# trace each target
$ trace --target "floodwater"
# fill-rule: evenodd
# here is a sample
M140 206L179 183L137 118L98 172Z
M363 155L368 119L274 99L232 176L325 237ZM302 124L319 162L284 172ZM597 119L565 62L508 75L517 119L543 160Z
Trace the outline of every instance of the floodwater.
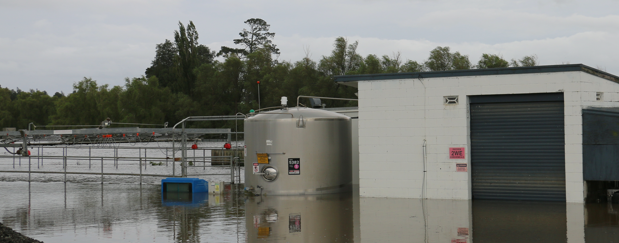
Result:
M20 181L53 182L100 182L102 177L95 174L102 172L107 173L131 173L135 176L127 176L105 175L103 179L105 183L111 182L134 183L140 183L139 173L162 176L145 176L141 179L144 183L153 184L160 183L161 179L174 175L178 176L181 172L180 163L168 158L180 157L179 143L175 144L175 152L171 149L174 144L167 142L143 142L141 143L107 144L75 145L71 146L60 145L56 146L30 147L31 157L14 156L0 147L0 171L18 171L26 173L0 173L0 181ZM224 142L204 142L197 142L198 150L187 149L187 159L192 166L187 169L189 176L208 174L208 180L231 182L230 166L212 166L209 157L212 149L223 148ZM66 162L66 172L71 173L94 173L94 175L74 174L69 174L65 177L63 173L65 169L62 155L70 156ZM243 141L236 142L232 141L233 146L243 147ZM244 170L237 168L242 183ZM111 158L115 156L121 158L116 162ZM56 172L56 174L46 173L35 173L37 172ZM28 174L29 169L34 173ZM10 148L10 152L16 148Z
M47 242L301 242L454 242L619 242L619 204L596 203L588 204L500 201L434 200L371 198L358 197L358 192L317 196L278 196L246 197L238 187L231 187L222 195L205 195L169 194L162 198L160 185L146 184L140 185L123 183L119 184L43 182L0 182L0 218L4 224L30 237Z

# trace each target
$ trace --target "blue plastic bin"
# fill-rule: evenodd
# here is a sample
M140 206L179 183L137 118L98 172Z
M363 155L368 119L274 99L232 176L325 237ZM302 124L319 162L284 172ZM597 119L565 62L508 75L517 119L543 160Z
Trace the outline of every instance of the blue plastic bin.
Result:
M208 192L208 184L206 180L195 178L167 178L162 180L161 185L161 193L172 192L178 193L180 192L193 193Z

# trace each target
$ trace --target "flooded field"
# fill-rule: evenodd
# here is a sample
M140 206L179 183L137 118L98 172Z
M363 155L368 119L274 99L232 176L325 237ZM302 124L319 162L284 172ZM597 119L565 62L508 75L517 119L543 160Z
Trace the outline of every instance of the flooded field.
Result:
M617 242L619 238L619 205L605 203L579 204L527 202L440 200L361 198L355 193L314 196L282 196L248 197L232 187L221 196L193 195L167 195L162 197L159 185L153 185L80 183L0 182L0 219L2 223L26 235L45 242L268 242L491 242Z
M180 173L179 163L158 164L154 159L145 160L148 164L129 159L116 162L107 158L103 164L106 173L144 173L161 175L161 177L144 177L142 186L137 176L105 176L103 185L98 175L69 174L65 179L64 174L31 174L28 184L28 173L0 173L0 219L3 224L30 237L47 242L301 242L427 242L431 243L540 242L619 242L619 204L598 203L582 204L538 202L396 199L359 197L358 189L351 193L316 196L276 196L250 197L244 194L241 186L228 186L224 195L161 194L160 180L173 173ZM62 159L40 159L21 157L0 158L0 170L28 171L28 161L32 171L64 171ZM112 156L113 152L108 148L82 146L67 148L45 148L44 155ZM189 160L196 161L198 166L189 168L190 175L203 173L222 174L200 177L209 180L230 182L229 167L200 167L200 152L189 151ZM162 148L171 144L152 143L135 145L149 150L118 149L118 157L147 156L151 158L173 157ZM101 168L101 161L81 158L67 161L67 172L98 172ZM199 147L220 147L223 143L203 143ZM33 156L44 151L34 149Z

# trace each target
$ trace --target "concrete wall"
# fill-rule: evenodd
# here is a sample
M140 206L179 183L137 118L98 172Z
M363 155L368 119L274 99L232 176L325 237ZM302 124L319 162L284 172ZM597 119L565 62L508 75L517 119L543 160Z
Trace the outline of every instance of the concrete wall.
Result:
M458 77L421 79L408 79L369 81L358 81L359 107L359 173L360 195L369 197L421 198L424 186L426 189L425 197L435 199L471 199L471 179L470 172L456 172L455 163L467 163L470 169L470 140L468 96L479 95L546 93L564 92L565 101L566 195L568 202L583 202L584 194L582 171L582 109L591 106L619 106L619 84L582 72L548 73ZM448 153L449 147L466 147L466 159L449 159ZM459 105L443 105L443 96L459 95ZM424 185L423 150L424 139L427 144L427 181ZM596 92L604 92L603 101L596 101Z

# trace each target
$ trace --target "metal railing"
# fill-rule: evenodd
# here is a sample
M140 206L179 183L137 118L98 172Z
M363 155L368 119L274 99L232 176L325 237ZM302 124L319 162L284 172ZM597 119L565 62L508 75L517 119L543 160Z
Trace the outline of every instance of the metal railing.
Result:
M29 182L33 173L49 174L64 174L66 183L66 175L71 174L94 175L101 175L102 184L104 175L140 176L140 184L143 176L178 177L188 177L188 168L200 167L193 148L194 154L192 161L188 160L188 135L193 133L196 142L195 134L227 134L226 142L231 144L232 133L236 135L236 146L238 150L238 133L238 121L234 132L229 129L193 129L185 127L186 122L205 121L218 121L241 120L247 117L243 113L238 113L232 116L197 116L185 118L171 128L148 128L116 128L94 129L52 130L31 130L27 131L21 130L17 132L6 132L6 137L0 146L6 149L13 147L13 156L0 156L0 159L9 157L13 158L13 169L15 169L15 147L21 147L22 155L18 157L20 167L22 158L28 158L28 171L16 170L0 170L0 173L28 173ZM92 144L88 136L96 136L98 145L105 145L100 149L113 149L113 156L92 156L92 146L84 147L77 146L72 148L89 148L88 156L68 156L67 140L62 139L63 135L75 139L82 135L86 142L78 143L74 140L72 144ZM62 156L45 156L42 144L32 146L28 140L48 136L59 136L65 145ZM155 136L171 136L172 147L128 147L116 146L125 140L141 143L143 139L139 138L140 133L153 134L146 140L156 142ZM241 161L237 156L206 156L206 151L220 148L202 148L202 168L206 171L207 159L211 162L213 157L225 160L230 168L230 180L233 185L236 178L240 182L240 169L235 173ZM100 161L101 165L101 172L67 172L69 159L78 161L88 159L89 163L89 170L91 170L93 160ZM139 173L112 173L104 171L104 161L113 161L114 168L118 170L119 161L134 162L139 162ZM159 166L165 161L166 168L170 162L170 148L172 156L172 174L145 174L142 170L148 168L147 160L151 160L152 166L156 160ZM32 158L37 159L37 168L40 169L45 159L54 159L61 160L64 171L32 171ZM165 158L157 157L147 157L147 149L165 149ZM119 156L118 149L137 149L139 156L135 157ZM228 175L219 173L194 173L193 176ZM38 153L34 156L27 156L28 148L36 148ZM176 161L180 163L180 176L176 172ZM176 143L180 135L181 145L179 149ZM175 156L178 149L181 153L180 158ZM182 125L182 130L176 130L177 125ZM18 142L22 140L21 145L9 143ZM105 138L98 142L99 137ZM142 158L142 148L145 152Z
M57 174L64 175L64 182L67 182L67 175L100 175L102 184L105 176L139 176L139 181L142 185L142 177L168 177L199 176L226 176L231 174L231 183L234 184L237 179L241 183L240 172L238 177L234 177L234 173L180 173L176 172L177 165L183 171L187 172L187 167L205 170L209 168L221 168L230 167L230 171L235 171L240 164L240 158L232 156L213 156L206 153L210 150L218 150L222 148L206 147L192 150L193 154L185 158L187 163L183 163L180 157L174 157L173 147L145 147L125 146L111 147L53 146L28 146L32 151L36 151L36 155L26 156L14 155L1 155L0 159L8 159L12 159L12 168L17 170L0 170L0 173L28 173L28 181L32 181L31 174ZM149 166L172 166L172 173L147 173ZM57 161L61 161L62 170L41 170L46 161L53 161L58 169ZM93 150L110 150L111 156L93 156ZM139 156L120 156L120 150L133 150L133 153ZM129 166L136 166L140 172L118 172ZM77 155L69 155L69 150L88 150L88 155L82 152ZM54 150L57 154L59 149L62 150L62 155L45 155L45 150ZM165 157L157 156L148 156L149 152L153 150L165 154ZM28 170L18 170L22 165L22 160L26 160ZM71 162L75 162L77 171L68 171ZM214 160L218 161L222 165L213 165ZM87 168L79 162L88 162ZM101 171L91 171L100 166ZM109 165L112 165L114 171L109 171ZM124 168L119 168L120 163L124 163ZM35 163L37 167L33 170ZM108 171L104 171L107 166ZM4 161L10 163L9 160Z

